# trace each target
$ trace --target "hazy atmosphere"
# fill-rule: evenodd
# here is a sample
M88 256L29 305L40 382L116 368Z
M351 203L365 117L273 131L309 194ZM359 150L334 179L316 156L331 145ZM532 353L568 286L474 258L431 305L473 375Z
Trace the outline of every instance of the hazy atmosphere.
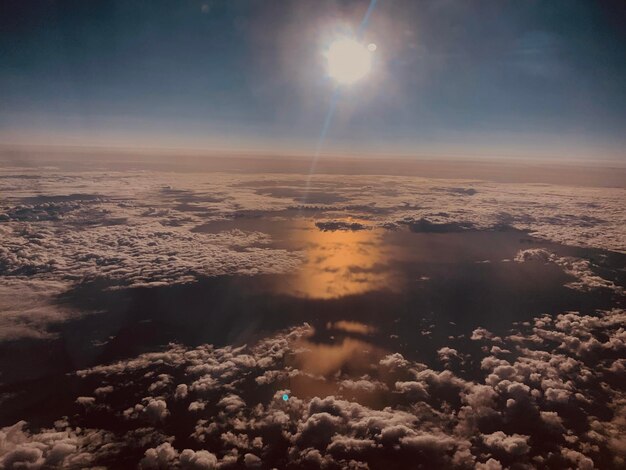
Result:
M8 1L0 3L0 436L0 469L465 469L469 470L620 469L626 465L626 126L626 6L612 1L212 1Z
M369 77L343 89L325 151L352 154L414 155L546 157L606 159L625 158L626 82L625 14L622 2L552 1L378 1L362 28L369 1L330 0L308 1L256 0L206 1L187 0L77 1L73 0L25 2L10 0L0 6L0 100L0 138L12 143L236 149L307 154L313 153L336 83L326 72L326 53L334 40L360 32L362 43L375 45Z

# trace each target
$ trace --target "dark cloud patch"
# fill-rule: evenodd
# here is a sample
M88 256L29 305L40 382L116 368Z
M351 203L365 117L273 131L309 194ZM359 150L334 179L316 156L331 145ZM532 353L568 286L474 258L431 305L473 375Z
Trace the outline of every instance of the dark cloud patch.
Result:
M436 223L424 218L412 221L401 221L400 223L407 225L412 232L417 233L441 233L460 232L470 230L473 228L472 223L462 222L448 222Z
M456 194L460 196L471 196L476 195L478 191L474 188L450 187L452 188L446 188L441 190L452 194Z
M369 228L369 227L360 223L356 222L332 221L328 221L324 222L316 222L315 224L318 229L322 231L354 231L365 230Z

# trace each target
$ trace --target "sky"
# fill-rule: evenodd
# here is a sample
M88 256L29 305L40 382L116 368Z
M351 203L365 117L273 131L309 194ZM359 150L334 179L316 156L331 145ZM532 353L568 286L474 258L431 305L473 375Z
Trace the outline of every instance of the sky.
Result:
M549 157L626 161L626 5L617 1L596 2L571 0L527 1L378 0L360 42L376 44L371 73L351 86L340 86L327 74L325 53L335 39L356 34L370 0L316 1L231 0L227 1L174 0L40 1L4 0L0 7L0 144L131 146L255 151L302 154L314 154L334 96L338 102L321 148L323 153L371 155Z

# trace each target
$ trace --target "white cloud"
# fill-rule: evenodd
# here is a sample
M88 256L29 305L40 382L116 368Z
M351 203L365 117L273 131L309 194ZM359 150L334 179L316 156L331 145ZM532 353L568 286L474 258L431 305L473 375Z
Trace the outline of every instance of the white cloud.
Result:
M610 289L621 294L623 293L623 288L614 284L614 282L604 279L593 272L591 268L592 264L589 260L570 257L560 257L543 248L531 248L533 249L519 250L514 259L515 261L520 262L538 261L545 263L551 262L561 267L565 273L577 279L564 285L574 290L587 291L601 288Z
M169 442L165 442L157 447L148 449L145 451L145 455L140 464L140 468L145 469L162 469L171 467L178 456L178 452Z
M180 464L182 469L189 470L213 470L217 468L218 460L214 454L204 450L194 451L190 449L184 449L180 455Z
M501 431L498 431L490 434L486 434L482 436L483 441L489 448L501 450L512 455L519 456L528 453L530 449L528 443L529 436L525 436L517 434L507 435Z

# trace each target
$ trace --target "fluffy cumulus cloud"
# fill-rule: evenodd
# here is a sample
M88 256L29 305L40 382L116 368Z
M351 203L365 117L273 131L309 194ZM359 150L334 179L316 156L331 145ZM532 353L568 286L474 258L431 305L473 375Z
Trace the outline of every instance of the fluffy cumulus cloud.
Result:
M113 435L103 430L71 428L65 420L58 420L53 428L41 430L37 433L32 433L27 430L27 422L21 421L12 426L6 427L0 430L0 465L5 469L74 468L81 468L93 466L97 460L105 455L113 456L120 447Z
M144 468L385 468L391 464L404 467L418 464L425 468L622 468L626 461L626 399L624 362L626 311L614 310L591 316L570 312L553 317L544 315L500 338L483 329L469 341L479 347L480 354L468 355L463 366L451 364L442 370L392 353L372 363L368 374L355 377L346 372L317 378L319 384L336 383L333 395L295 394L288 388L299 378L314 380L313 376L295 368L290 358L298 354L303 340L312 336L312 328L305 325L265 339L250 347L170 346L165 350L77 372L78 379L106 391L77 397L76 423L59 420L53 430L30 431L25 421L3 429L0 435L0 460L5 468L36 468L55 462L69 468L104 464L122 456ZM382 394L372 407L353 399L354 390ZM471 379L460 367L474 366L480 373ZM444 357L457 357L449 348L438 353ZM256 380L273 372L275 380L268 382ZM97 429L90 425L93 420L110 425ZM159 396L145 396L149 389L159 392Z

